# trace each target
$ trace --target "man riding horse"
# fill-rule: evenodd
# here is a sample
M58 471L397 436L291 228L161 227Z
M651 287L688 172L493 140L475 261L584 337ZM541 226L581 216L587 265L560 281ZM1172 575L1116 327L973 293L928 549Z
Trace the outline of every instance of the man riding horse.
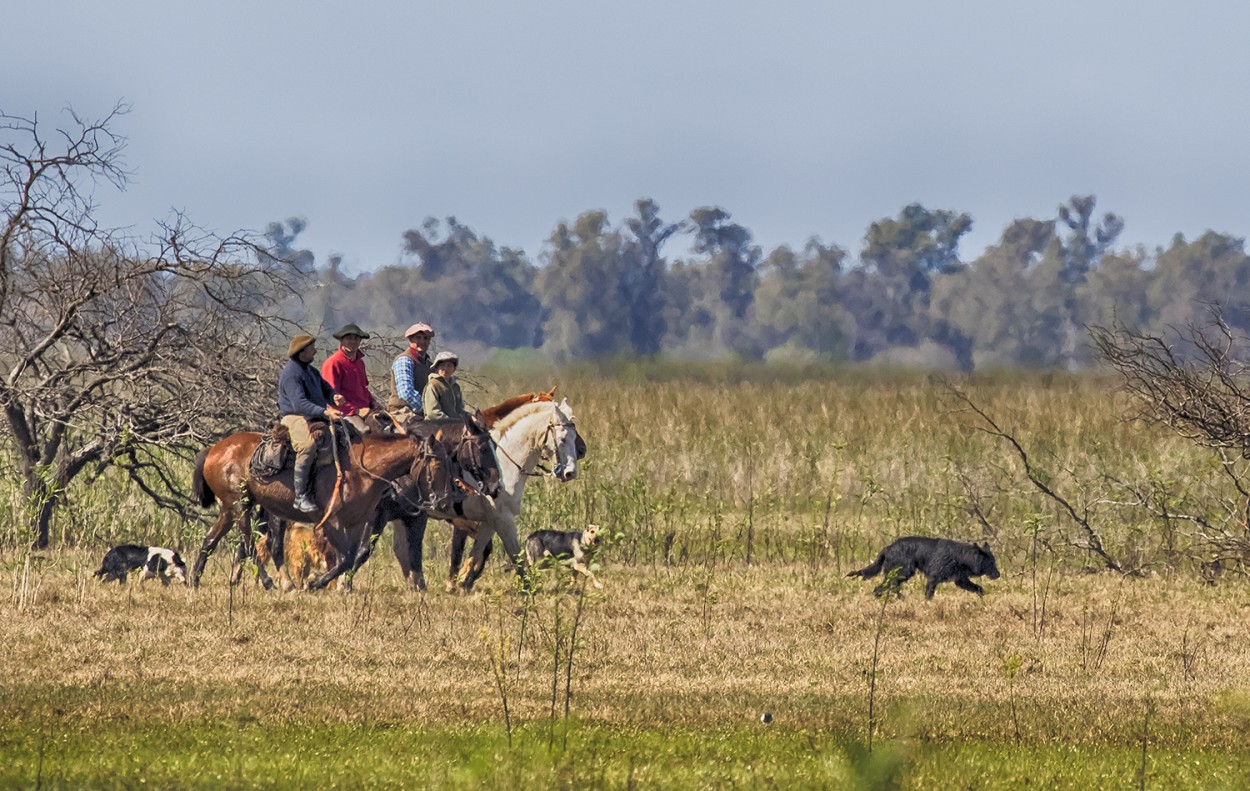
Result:
M278 380L278 404L281 422L288 430L292 447L296 455L293 474L294 508L300 512L313 513L319 510L314 498L312 469L317 457L317 444L310 427L310 422L321 422L343 418L343 413L331 403L339 403L342 398L322 377L319 371L311 364L316 354L316 338L310 335L299 335L291 340L288 350L288 361L280 372Z

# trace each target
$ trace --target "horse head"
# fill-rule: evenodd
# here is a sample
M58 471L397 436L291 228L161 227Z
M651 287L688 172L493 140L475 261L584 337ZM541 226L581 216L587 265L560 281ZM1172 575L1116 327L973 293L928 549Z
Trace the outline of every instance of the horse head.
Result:
M469 470L477 479L481 486L481 492L491 498L498 494L501 483L501 471L495 452L494 441L479 410L465 420L465 433L457 448L457 460L463 469Z
M577 477L577 466L579 458L578 437L573 411L566 398L558 405L553 404L552 415L544 438L545 452L549 453L554 463L552 473L559 481L569 481Z

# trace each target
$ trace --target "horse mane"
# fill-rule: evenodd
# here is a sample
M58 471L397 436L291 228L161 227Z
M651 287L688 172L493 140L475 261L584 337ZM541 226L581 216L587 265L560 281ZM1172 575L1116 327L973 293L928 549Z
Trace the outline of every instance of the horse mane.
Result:
M520 407L530 403L554 401L554 386L550 391L527 393L515 396L495 405L481 410L483 420L488 430L497 423Z
M542 409L555 406L553 400L533 401L522 404L514 409L491 428L499 438L503 436L519 422Z

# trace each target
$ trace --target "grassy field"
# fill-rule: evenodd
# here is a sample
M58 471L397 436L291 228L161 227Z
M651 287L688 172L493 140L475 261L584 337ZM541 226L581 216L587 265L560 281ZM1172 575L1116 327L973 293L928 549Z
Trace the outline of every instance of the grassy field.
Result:
M580 595L550 571L530 597L496 561L470 598L441 593L448 533L432 528L427 547L428 595L405 592L390 552L382 552L356 577L354 593L282 594L226 585L228 552L218 552L199 591L155 585L102 586L90 577L107 543L123 539L194 547L203 526L175 524L127 492L79 491L57 530L69 542L35 555L10 539L1 555L0 787L688 788L766 787L895 788L1244 788L1250 785L1250 653L1250 586L1226 549L1240 528L1236 489L1213 454L1121 418L1129 405L1098 380L1001 380L968 384L968 393L1025 447L1051 487L1072 503L1128 574L1108 573L1083 544L1089 536L1024 478L1019 459L935 382L882 377L849 381L684 380L634 383L583 378L562 384L591 449L581 476L570 484L536 481L528 495L522 530L601 523L617 536L601 557L604 589ZM946 585L928 602L918 579L896 600L875 600L868 582L845 578L892 538L912 532L991 541L1004 574L980 598ZM1173 514L1202 515L1205 528L1142 508L1142 492L1163 492ZM482 402L549 383L504 379L477 395ZM1223 552L1218 577L1209 561Z

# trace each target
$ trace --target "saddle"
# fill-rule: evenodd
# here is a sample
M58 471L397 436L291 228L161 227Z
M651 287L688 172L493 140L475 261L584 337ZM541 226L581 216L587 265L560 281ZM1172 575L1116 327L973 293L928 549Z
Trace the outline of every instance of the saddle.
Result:
M253 478L270 478L294 466L293 453L288 429L280 422L276 422L263 435L249 462L249 472ZM312 422L309 430L318 447L316 467L328 466L334 463L334 455L328 423ZM360 437L348 423L341 423L335 432L338 442L338 457L346 460L352 441Z

